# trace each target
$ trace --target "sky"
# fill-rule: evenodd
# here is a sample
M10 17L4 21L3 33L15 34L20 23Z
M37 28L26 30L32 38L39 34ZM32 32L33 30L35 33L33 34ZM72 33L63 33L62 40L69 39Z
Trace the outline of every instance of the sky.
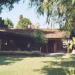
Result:
M3 8L2 14L1 12L0 17L2 17L4 19L8 18L12 20L11 21L14 23L15 27L17 23L19 20L19 16L22 15L27 18L30 19L33 24L40 24L41 29L42 28L46 28L51 27L47 25L45 21L47 19L45 17L41 16L38 17L36 10L33 8L29 8L28 4L28 0L25 0L27 1L23 3L23 0L21 0L18 4L14 4L14 8L10 11L9 10L5 8L4 10ZM58 28L58 24L57 25L56 23L55 28ZM54 21L51 22L54 23ZM54 25L54 24L53 23L53 25Z

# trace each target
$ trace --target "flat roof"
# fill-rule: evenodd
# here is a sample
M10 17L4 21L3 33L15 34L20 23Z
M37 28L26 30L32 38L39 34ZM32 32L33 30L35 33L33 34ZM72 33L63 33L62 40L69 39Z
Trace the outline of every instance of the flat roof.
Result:
M0 29L0 33L1 31L6 32L7 32L19 34L26 35L31 35L32 36L35 32L39 31L43 32L45 37L48 38L62 38L66 37L66 32L64 31L62 31L54 29Z

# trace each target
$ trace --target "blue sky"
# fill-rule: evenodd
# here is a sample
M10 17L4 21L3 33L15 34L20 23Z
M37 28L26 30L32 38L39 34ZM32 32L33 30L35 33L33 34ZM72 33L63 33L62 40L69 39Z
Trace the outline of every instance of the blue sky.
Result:
M33 24L37 24L38 22L41 26L41 28L45 28L50 27L50 25L48 26L45 22L46 17L45 19L45 17L41 16L38 17L38 16L35 9L33 8L29 8L28 3L29 0L25 0L27 1L23 3L23 0L21 0L18 4L14 4L14 8L10 11L9 10L5 8L1 14L0 13L0 17L2 17L4 19L8 18L11 19L14 24L15 25L16 25L19 19L19 16L22 15L27 18L30 19ZM55 23L54 20L51 20L51 24L53 24L53 27L58 28L58 24Z

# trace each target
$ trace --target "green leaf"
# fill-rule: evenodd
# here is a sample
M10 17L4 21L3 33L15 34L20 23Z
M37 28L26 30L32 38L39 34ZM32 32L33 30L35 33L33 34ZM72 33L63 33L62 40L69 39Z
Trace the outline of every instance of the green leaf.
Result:
M72 0L72 5L75 4L75 0Z

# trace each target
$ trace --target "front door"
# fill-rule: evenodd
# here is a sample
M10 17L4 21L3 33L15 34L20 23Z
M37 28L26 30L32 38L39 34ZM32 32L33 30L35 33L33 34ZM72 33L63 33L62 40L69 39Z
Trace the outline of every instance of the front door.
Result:
M52 40L49 40L48 43L48 51L49 53L53 53L54 51L54 42L56 41Z

